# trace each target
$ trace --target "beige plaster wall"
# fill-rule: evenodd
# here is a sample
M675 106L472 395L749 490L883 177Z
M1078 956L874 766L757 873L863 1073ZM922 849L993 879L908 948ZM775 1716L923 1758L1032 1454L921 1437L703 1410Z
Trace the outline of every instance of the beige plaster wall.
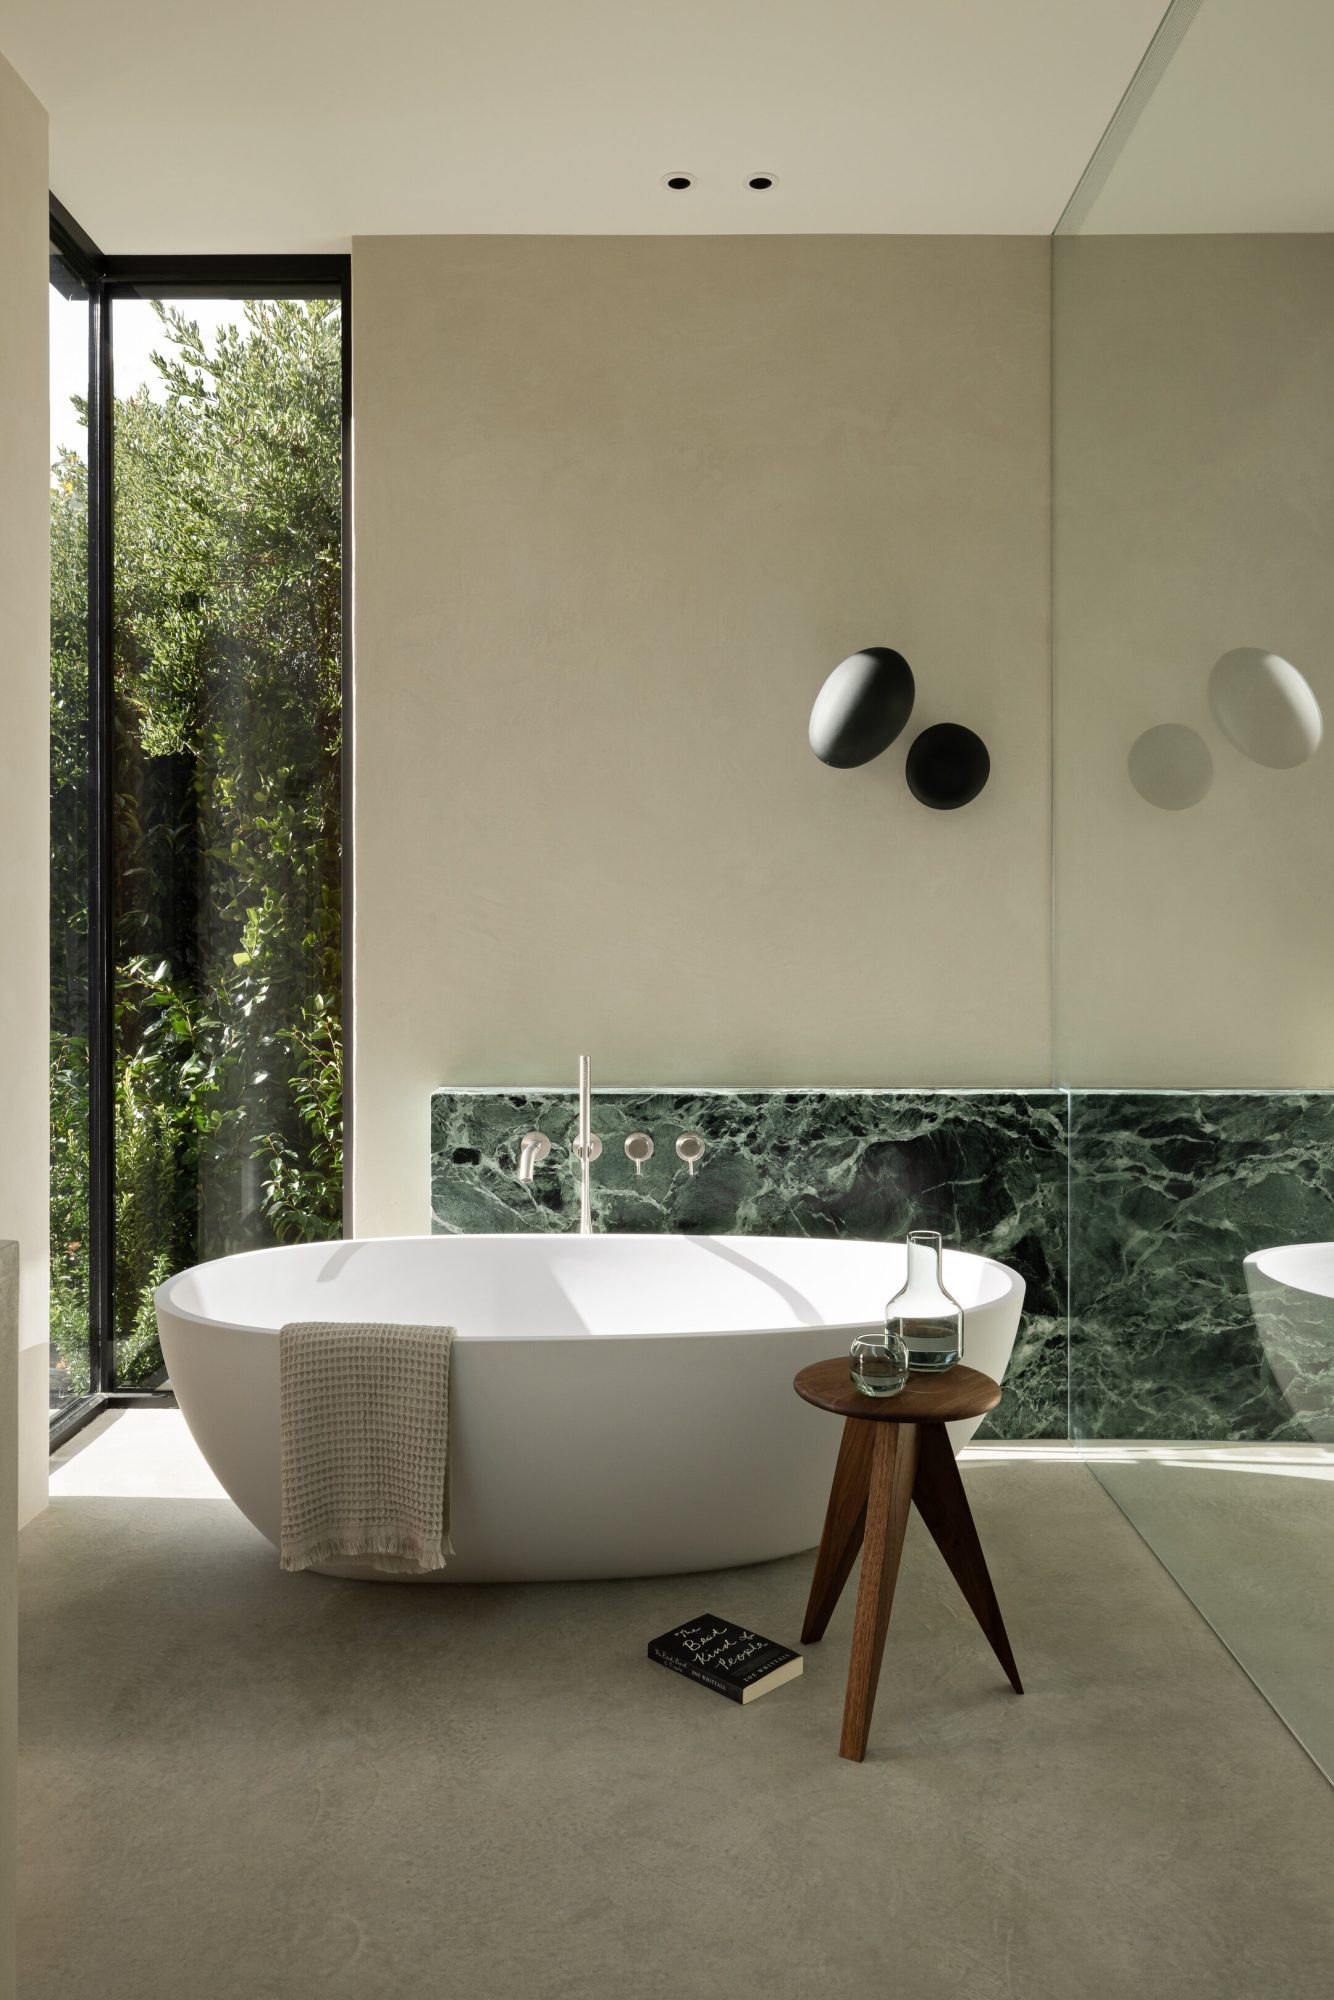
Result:
M0 729L0 1237L17 1239L21 1256L18 1376L19 1440L18 1503L21 1524L45 1506L47 1474L48 1330L48 875L49 476L47 319L47 124L45 112L12 69L0 57L0 699L4 724Z
M427 1227L427 1095L437 1083L571 1080L582 1048L601 1083L1041 1084L1049 1079L1049 243L1037 238L464 238L360 239L354 247L355 663L354 1226L366 1233ZM886 757L857 772L828 771L806 746L808 708L827 670L865 643L898 645L919 677L914 723ZM902 759L917 728L951 718L979 730L994 756L991 787L965 811L931 814L906 793Z
M1303 670L1334 727L1334 236L1068 238L1055 245L1056 906L1058 1078L1077 1085L1334 1086L1334 785L1330 743L1299 769L1267 769L1244 758L1213 723L1207 700L1208 673L1221 653L1241 645L1274 649ZM1125 759L1137 735L1159 722L1187 723L1206 739L1214 760L1213 788L1197 807L1173 813L1151 807L1131 787Z

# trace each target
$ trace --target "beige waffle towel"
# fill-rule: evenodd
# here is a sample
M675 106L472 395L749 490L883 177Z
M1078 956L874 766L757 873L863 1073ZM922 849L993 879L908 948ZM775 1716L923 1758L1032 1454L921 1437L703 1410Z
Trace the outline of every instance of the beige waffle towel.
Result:
M391 1574L438 1570L453 1551L449 1538L448 1405L452 1327L320 1322L284 1324L280 1334L282 1468L281 1567L296 1572L325 1562L357 1562Z

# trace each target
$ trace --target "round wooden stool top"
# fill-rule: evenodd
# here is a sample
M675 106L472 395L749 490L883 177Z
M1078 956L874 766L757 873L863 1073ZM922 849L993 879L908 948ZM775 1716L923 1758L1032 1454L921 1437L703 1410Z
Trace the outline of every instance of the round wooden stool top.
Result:
M987 1375L958 1363L943 1373L910 1372L904 1388L896 1394L874 1397L862 1393L852 1382L847 1354L806 1366L795 1376L793 1386L799 1396L815 1406L841 1416L885 1422L940 1423L982 1416L996 1407L1001 1399L1000 1385Z

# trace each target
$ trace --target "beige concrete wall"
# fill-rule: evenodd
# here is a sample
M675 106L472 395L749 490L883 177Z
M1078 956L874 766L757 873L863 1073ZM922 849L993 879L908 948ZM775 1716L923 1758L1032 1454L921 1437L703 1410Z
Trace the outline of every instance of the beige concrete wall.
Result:
M24 1522L45 1505L47 1472L48 1204L48 880L49 474L47 318L47 122L44 110L0 57L0 694L4 727L0 727L0 1236L17 1239L21 1254L19 1380L19 1519Z
M371 1233L427 1227L427 1094L436 1083L570 1080L585 1048L602 1083L1044 1083L1049 1077L1048 276L1046 240L937 238L631 239L365 239L354 245L355 659L355 1227ZM830 772L809 753L806 716L826 671L867 642L900 646L918 671L918 711L900 744L861 772ZM944 718L976 727L994 755L991 787L966 811L933 814L911 801L901 771L910 735Z
M1057 1053L1060 1080L1092 1086L1334 1086L1334 790L1331 743L1299 769L1266 769L1244 758L1214 726L1207 704L1208 673L1221 653L1241 645L1274 649L1303 670L1334 725L1334 236L1154 237L1062 239L1055 249ZM1193 809L1165 813L1138 797L1127 778L1126 753L1142 730L1169 720L1198 729L1214 756L1213 790Z

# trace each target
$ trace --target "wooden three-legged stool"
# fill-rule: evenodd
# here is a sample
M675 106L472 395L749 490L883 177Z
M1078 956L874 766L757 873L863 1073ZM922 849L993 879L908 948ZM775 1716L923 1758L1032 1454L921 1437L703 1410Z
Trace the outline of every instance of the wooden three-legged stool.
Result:
M858 1554L864 1544L839 1755L859 1762L864 1758L910 1504L916 1506L1017 1694L1023 1691L945 1424L989 1413L1001 1399L996 1381L958 1363L943 1374L911 1373L902 1392L879 1399L862 1394L852 1383L846 1355L805 1367L794 1379L795 1392L813 1405L846 1418L801 1636L804 1644L821 1639Z

